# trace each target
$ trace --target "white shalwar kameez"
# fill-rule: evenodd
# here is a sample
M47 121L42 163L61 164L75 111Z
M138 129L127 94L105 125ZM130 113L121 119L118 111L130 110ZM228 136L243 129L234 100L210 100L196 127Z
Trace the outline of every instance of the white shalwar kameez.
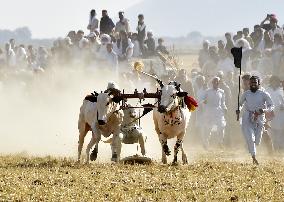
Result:
M274 90L270 87L269 86L266 90L270 95L274 105L274 112L275 116L271 121L271 130L273 145L275 150L279 150L284 148L284 100L283 89L280 87Z
M266 112L272 111L274 108L273 103L269 94L266 92L262 90L258 90L254 93L250 90L246 90L241 97L240 102L240 106L244 105L244 108L242 118L242 131L245 139L247 143L249 152L252 156L256 156L256 145L260 144L263 132L265 122L266 122L264 113L261 114L256 117L255 112L260 110L261 109L262 109Z
M209 138L210 138L213 127L216 126L217 128L217 139L219 144L221 145L223 144L224 136L224 130L226 125L226 121L224 116L224 112L228 110L227 109L225 102L225 95L224 90L220 89L221 88L215 89L212 88L207 90L204 94L203 100L205 104L204 107L204 116L203 122L204 124L202 128L202 132L203 146L207 149L209 145Z

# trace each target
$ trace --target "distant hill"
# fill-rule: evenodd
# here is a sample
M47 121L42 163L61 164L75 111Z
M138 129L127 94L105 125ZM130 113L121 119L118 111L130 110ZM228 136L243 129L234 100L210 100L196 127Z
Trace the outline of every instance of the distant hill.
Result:
M279 0L271 0L267 1L261 0L238 0L233 1L227 0L166 0L145 0L126 10L126 15L131 21L132 28L135 29L137 22L137 15L142 12L145 16L145 22L149 29L153 30L155 34L166 36L184 36L193 31L198 31L207 36L210 35L216 36L217 35L222 35L229 30L234 32L244 27L248 27L252 29L254 25L260 23L265 17L267 13L275 13L280 20L280 25L284 24L284 2Z

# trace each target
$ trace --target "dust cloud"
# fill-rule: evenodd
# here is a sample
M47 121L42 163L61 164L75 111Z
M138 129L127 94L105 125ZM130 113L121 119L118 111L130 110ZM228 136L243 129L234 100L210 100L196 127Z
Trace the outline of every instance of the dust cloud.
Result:
M0 91L1 98L0 101L0 139L1 137L0 150L0 154L22 154L36 156L44 156L49 155L59 157L64 157L77 158L77 152L78 132L77 125L79 114L79 110L85 96L96 90L97 92L104 91L109 81L115 81L119 84L120 89L125 89L125 93L133 93L136 87L140 93L145 88L150 92L155 92L156 86L148 80L138 82L134 85L130 85L130 78L124 77L119 80L113 76L110 72L96 71L77 65L75 66L60 66L51 68L42 73L34 73L22 71L17 71L16 73L6 72L2 72ZM146 156L153 158L155 160L160 161L161 157L161 148L157 135L155 131L151 112L141 119L141 125L147 137L146 142ZM184 148L188 156L189 161L193 161L201 155L209 154L202 149L200 138L200 134L192 129L190 124L189 130L184 140ZM111 157L111 152L110 145L101 141L99 147L98 162L109 162ZM141 154L138 144L130 145L123 144L121 156L122 158L130 155ZM236 137L231 148L235 151L236 146L235 141L239 144L237 153L241 152L241 156L246 155L246 148L239 131L235 132L239 134L232 134ZM85 156L85 149L91 137L91 131L86 136L82 153ZM173 139L168 141L170 149L173 151L175 140ZM133 105L139 105L138 99L133 99L128 101ZM154 100L147 100L142 103L154 103ZM167 160L172 161L172 156ZM226 156L226 160L232 157ZM130 64L127 68L131 68Z
M113 81L119 83L120 88L125 90L126 93L133 93L135 88L131 88L126 82L120 82L108 72L96 71L79 66L74 67L66 66L54 67L43 73L32 74L31 72L19 71L16 73L7 72L3 73L2 83L0 93L1 97L0 104L0 121L1 125L0 130L0 136L1 140L0 147L0 153L5 154L14 154L18 153L36 156L43 156L48 155L64 157L76 157L77 153L78 130L77 125L79 114L79 110L85 96L95 90L98 92L105 90L108 82ZM161 153L160 147L157 136L154 131L152 117L152 113L142 118L141 125L144 129L147 136L146 147L148 156L159 158ZM98 161L110 160L111 155L110 145L100 141ZM122 152L122 157L135 154L140 154L140 147L137 152L138 144L134 145L123 145ZM92 135L90 131L85 138L84 150ZM137 99L129 101L135 105L139 104ZM137 88L140 92L144 88L141 83L141 88ZM149 100L149 102L154 102L154 100ZM83 150L82 154L86 153Z

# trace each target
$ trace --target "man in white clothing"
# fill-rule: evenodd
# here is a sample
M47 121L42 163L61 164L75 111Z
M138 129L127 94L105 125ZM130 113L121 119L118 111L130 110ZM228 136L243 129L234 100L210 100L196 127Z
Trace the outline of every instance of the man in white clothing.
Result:
M113 73L117 74L118 72L118 58L117 54L113 51L113 45L112 43L108 43L106 47L107 51L106 55L106 59L108 63L109 68Z
M260 90L260 81L259 77L255 76L250 76L250 90L245 91L242 95L240 101L240 106L244 105L244 108L242 118L242 131L248 146L249 153L251 154L253 160L253 164L259 165L256 157L256 145L260 144L264 128L265 121L265 112L269 112L273 110L274 106L270 96L266 91ZM238 114L241 112L237 109L236 113Z
M204 123L206 123L202 129L202 133L203 145L205 149L208 149L209 143L209 138L210 138L213 127L216 126L217 128L217 139L219 146L223 145L224 136L224 132L226 124L225 116L224 115L227 111L227 107L225 103L225 95L224 90L220 89L219 86L220 78L218 77L214 77L212 81L212 88L208 89L204 94L202 100L205 105L204 106Z
M274 148L277 152L278 151L282 150L284 147L284 99L283 90L281 86L281 82L278 76L271 76L269 82L269 86L266 90L270 95L274 105L274 113L275 117L271 120L271 135L273 143Z
M92 9L90 13L89 22L89 23L87 27L88 30L90 30L90 33L96 31L94 30L98 29L99 21L97 17L96 16L96 10Z
M116 23L115 30L116 33L120 33L121 31L125 31L128 35L128 32L130 32L129 20L128 19L124 17L124 13L125 12L121 11L117 14L119 14L119 18L120 20Z

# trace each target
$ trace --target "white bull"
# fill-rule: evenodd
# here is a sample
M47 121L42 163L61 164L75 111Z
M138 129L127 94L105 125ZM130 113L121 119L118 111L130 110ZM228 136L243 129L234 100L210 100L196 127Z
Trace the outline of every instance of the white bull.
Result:
M167 164L167 158L170 154L170 150L167 144L167 140L172 138L177 137L177 140L174 149L174 157L173 164L177 163L177 155L180 148L182 151L182 160L185 165L187 162L187 157L183 149L182 143L188 124L191 114L188 109L184 103L183 98L186 94L186 93L178 91L174 85L162 85L161 88L162 88L160 104L158 108L154 110L153 115L156 133L158 134L159 138L162 148L162 162Z
M112 133L113 135L111 147L112 151L112 156L111 160L117 162L120 156L119 156L121 148L121 140L119 136L120 132L120 129L123 117L123 113L119 109L119 105L112 100L113 96L107 93L98 94L96 102L91 102L85 99L80 109L80 112L78 124L79 133L78 156L78 161L80 161L81 152L83 147L84 139L88 131L92 131L92 137L87 147L86 152L87 157L86 162L87 163L89 162L89 158L92 160L96 160L98 151L98 144L101 139L101 135L108 138ZM94 146L95 145L94 149L89 157L90 149Z

